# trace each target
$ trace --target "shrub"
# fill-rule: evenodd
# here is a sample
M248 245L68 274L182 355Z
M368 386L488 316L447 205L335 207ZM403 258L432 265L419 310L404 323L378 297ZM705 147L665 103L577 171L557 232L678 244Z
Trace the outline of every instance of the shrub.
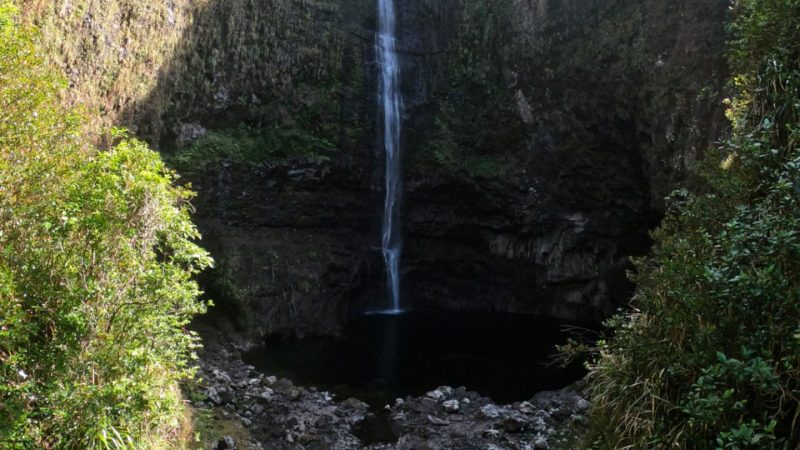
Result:
M709 161L702 170L709 184L704 194L674 193L672 210L654 236L656 243L652 256L637 262L639 287L633 303L634 310L609 321L615 337L600 344L600 356L591 367L591 432L587 443L593 448L665 449L796 449L800 443L800 147L800 0L738 0L734 2L730 59L738 92L727 113L733 124L732 136L722 146L718 165Z
M82 118L63 109L59 97L64 82L40 58L33 30L18 26L13 6L0 0L0 449L174 448L169 434L175 432L182 405L176 382L191 374L189 354L196 345L196 337L184 329L191 317L205 309L196 299L199 290L190 277L211 263L208 255L191 241L199 236L187 213L190 191L173 186L174 176L145 144L117 134L114 148L98 152L78 135Z

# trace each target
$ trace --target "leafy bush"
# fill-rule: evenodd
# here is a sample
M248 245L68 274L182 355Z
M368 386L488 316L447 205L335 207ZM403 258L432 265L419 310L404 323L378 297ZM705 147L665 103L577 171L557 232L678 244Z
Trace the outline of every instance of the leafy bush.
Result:
M191 242L199 236L186 211L191 192L173 186L174 175L146 145L118 134L112 150L98 152L78 135L82 118L62 109L59 95L65 83L40 58L34 31L17 25L13 6L0 0L0 449L126 449L175 448L174 438L182 405L176 382L192 373L188 354L196 345L196 337L184 329L190 318L206 307L195 300L199 292L191 276L211 263L207 254Z
M708 191L700 196L678 191L672 198L673 209L654 235L656 245L652 256L637 262L639 288L634 301L635 310L610 320L615 337L600 344L600 356L591 368L592 429L588 444L593 448L669 449L796 449L800 443L800 48L800 0L737 0L733 10L731 64L736 73L737 97L730 102L729 116L733 125L732 137L722 145L722 165L709 164L702 170L708 181Z

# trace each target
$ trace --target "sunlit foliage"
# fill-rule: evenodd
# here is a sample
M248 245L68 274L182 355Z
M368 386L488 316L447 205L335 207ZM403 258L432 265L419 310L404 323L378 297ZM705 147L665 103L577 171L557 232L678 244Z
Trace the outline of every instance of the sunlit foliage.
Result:
M176 382L191 374L189 353L196 345L196 337L184 329L190 318L206 307L196 300L198 289L191 276L211 263L208 255L191 241L199 236L188 215L189 191L173 186L174 175L147 146L117 131L111 150L97 151L78 134L82 118L61 107L62 79L45 64L35 42L36 31L17 25L15 8L0 0L0 449L171 448L171 433L176 432L181 404Z

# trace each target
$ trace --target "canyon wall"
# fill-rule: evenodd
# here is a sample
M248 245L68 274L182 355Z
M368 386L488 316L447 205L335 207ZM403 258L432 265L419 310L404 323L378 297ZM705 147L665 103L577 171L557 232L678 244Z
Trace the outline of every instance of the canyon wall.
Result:
M648 251L648 230L657 224L664 207L664 197L679 185L696 186L688 172L723 130L722 101L726 71L724 52L726 1L474 1L415 1L402 4L407 95L408 190L406 200L410 287L416 300L462 308L480 309L490 305L504 310L532 312L572 319L599 319L627 301L631 291L625 275L629 256Z
M723 130L722 103L726 73L724 50L726 1L542 0L408 0L399 3L399 38L405 106L403 227L405 234L404 287L408 305L535 313L582 321L598 321L630 298L631 286L625 277L629 256L648 251L648 233L663 213L665 196L675 187L698 185L687 173ZM104 122L127 126L170 156L218 131L259 137L256 157L204 159L182 170L198 191L196 219L219 266L202 280L221 311L251 333L333 333L344 318L373 306L383 294L379 241L383 157L376 131L375 5L365 0L106 1L68 0L58 2L22 1L28 20L39 25L71 84L69 98L100 112ZM276 152L276 147L310 147L303 155Z

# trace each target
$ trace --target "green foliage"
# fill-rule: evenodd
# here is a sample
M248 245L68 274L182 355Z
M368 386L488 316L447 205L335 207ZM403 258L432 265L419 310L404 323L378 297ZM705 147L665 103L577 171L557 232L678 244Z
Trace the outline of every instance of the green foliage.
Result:
M247 163L255 164L273 159L309 156L318 156L327 157L335 152L335 146L327 140L296 129L284 129L280 128L262 129L241 128L221 131L212 131L187 147L173 152L165 157L171 166L182 172L189 172L206 167L207 165L224 161Z
M740 0L735 2L731 58L739 94L730 103L729 117L733 124L733 135L722 147L724 163L716 165L712 154L702 170L709 184L708 192L700 196L678 191L671 200L674 208L654 235L657 244L651 257L637 262L639 288L634 302L635 310L609 321L615 337L600 344L600 356L591 368L592 428L590 438L593 448L796 449L800 443L800 212L800 46L800 0Z
M196 300L199 290L192 276L211 263L209 256L193 242L199 235L190 221L187 207L191 192L173 186L174 174L165 167L158 155L136 140L120 138L110 151L96 151L78 135L82 119L62 109L59 94L65 83L45 65L34 42L35 33L16 24L13 9L2 1L0 11L0 275L0 449L125 449L176 448L169 435L175 433L183 408L176 382L192 374L189 356L198 339L184 329L191 317L206 308Z
M436 93L439 103L430 137L423 144L418 154L414 155L413 163L424 170L446 171L484 177L496 177L505 175L513 169L512 155L524 146L525 134L524 124L515 108L514 90L508 88L507 74L509 62L514 60L514 30L510 26L514 12L512 5L488 0L465 2L457 35L452 46L454 51L447 55L448 82Z

